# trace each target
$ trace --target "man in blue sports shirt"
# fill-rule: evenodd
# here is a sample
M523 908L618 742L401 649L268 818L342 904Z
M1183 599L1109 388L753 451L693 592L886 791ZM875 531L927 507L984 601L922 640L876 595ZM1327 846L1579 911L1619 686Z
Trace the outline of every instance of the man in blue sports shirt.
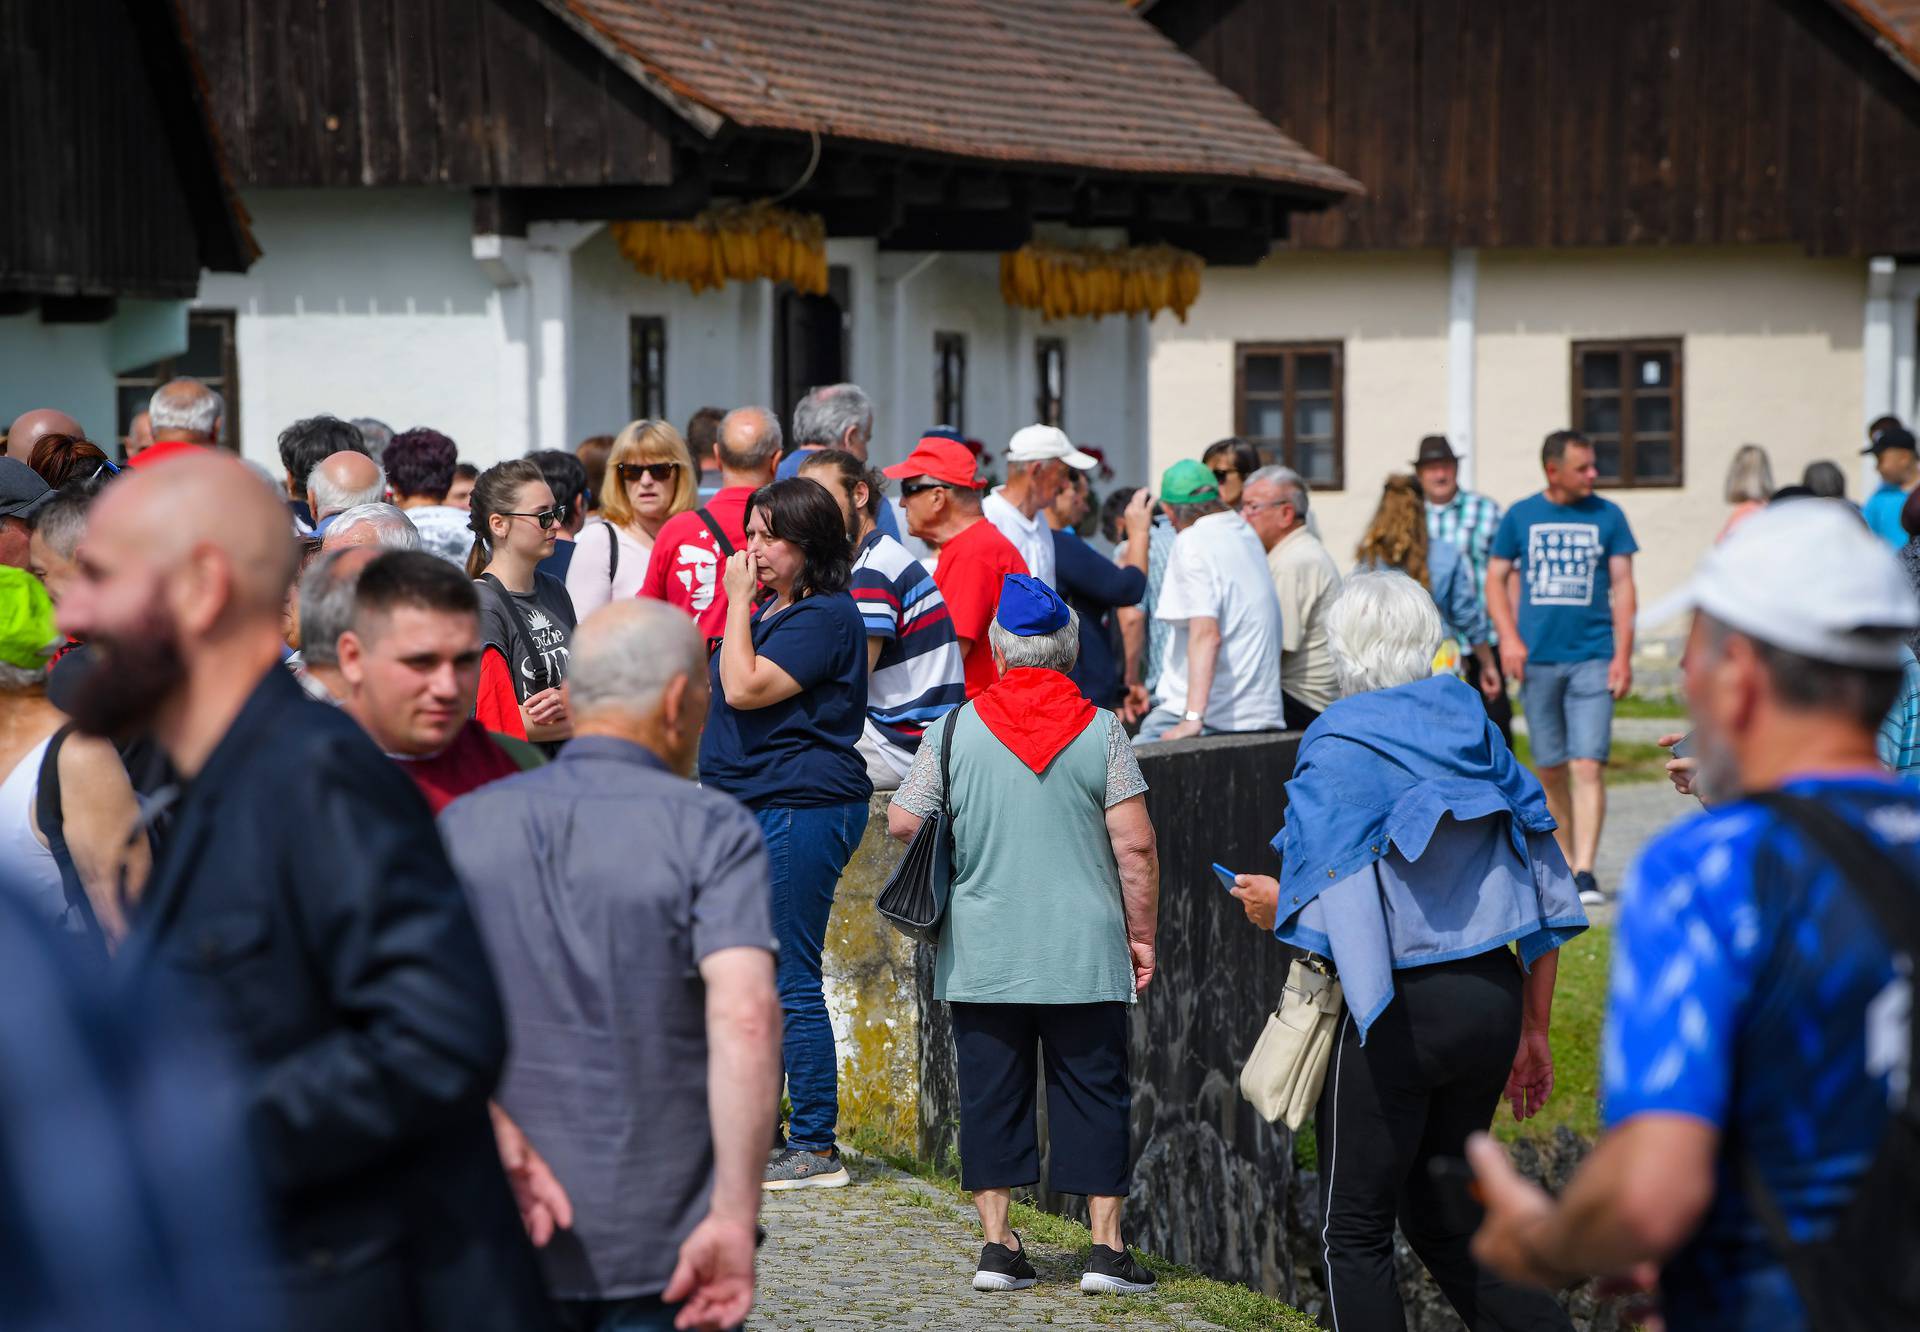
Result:
M1657 836L1633 867L1619 914L1604 1061L1604 1136L1557 1202L1518 1175L1484 1136L1468 1147L1488 1205L1475 1255L1503 1275L1555 1287L1592 1275L1629 1276L1655 1264L1668 1329L1789 1332L1808 1326L1802 1301L1742 1181L1743 1153L1777 1202L1797 1245L1827 1236L1850 1201L1887 1125L1890 1094L1907 1083L1909 984L1868 905L1798 828L1741 793L1780 791L1817 800L1920 881L1920 788L1889 775L1876 759L1876 733L1901 684L1902 641L1920 622L1920 606L1892 554L1839 502L1804 500L1759 513L1706 556L1680 599L1696 612L1685 667L1699 759L1696 787L1711 809Z

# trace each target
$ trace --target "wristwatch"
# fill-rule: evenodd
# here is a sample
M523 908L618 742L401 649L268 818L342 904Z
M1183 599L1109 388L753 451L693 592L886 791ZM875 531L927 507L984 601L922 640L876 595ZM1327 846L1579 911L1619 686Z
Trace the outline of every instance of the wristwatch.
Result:
M1201 722L1203 718L1201 712L1189 710L1183 713L1182 721L1187 722L1192 722L1196 723Z

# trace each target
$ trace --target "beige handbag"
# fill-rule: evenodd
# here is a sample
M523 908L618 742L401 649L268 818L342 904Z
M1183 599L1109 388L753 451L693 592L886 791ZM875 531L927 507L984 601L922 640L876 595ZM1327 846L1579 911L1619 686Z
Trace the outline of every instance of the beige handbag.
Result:
M1332 1055L1343 1004L1341 984L1321 958L1310 956L1292 962L1280 1005L1269 1018L1241 1072L1239 1082L1241 1093L1268 1122L1283 1121L1289 1130L1298 1130L1313 1113Z

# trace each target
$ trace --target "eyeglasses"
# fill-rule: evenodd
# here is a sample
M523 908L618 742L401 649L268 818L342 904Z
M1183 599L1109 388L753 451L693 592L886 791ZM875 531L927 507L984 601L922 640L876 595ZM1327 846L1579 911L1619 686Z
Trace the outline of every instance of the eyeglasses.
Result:
M1238 469L1232 468L1224 469L1214 468L1209 468L1218 483L1224 485L1229 477L1239 475Z
M543 531L556 527L566 519L567 505L563 503L538 512L501 511L501 516L521 516L534 519Z
M903 499L930 490L950 490L955 488L948 483L930 481L914 484L903 485L900 494Z
M98 467L87 479L90 482L99 478L103 473L110 476L119 474L122 469L110 460L102 459Z
M663 484L672 481L680 467L680 463L668 461L648 463L621 463L616 465L616 471L621 481L629 483L637 480L643 475Z

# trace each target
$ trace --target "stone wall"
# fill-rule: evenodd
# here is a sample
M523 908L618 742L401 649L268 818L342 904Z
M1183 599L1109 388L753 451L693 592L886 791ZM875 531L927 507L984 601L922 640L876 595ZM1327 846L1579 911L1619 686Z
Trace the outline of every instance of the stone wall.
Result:
M1295 1169L1292 1134L1261 1119L1238 1094L1237 1075L1284 983L1291 952L1252 926L1210 869L1215 861L1236 872L1277 873L1279 859L1268 843L1283 822L1284 782L1292 772L1297 736L1214 737L1145 747L1139 752L1162 863L1156 978L1131 1016L1133 1175L1125 1222L1128 1238L1143 1248L1214 1277L1242 1283L1317 1316L1325 1302L1317 1237L1321 1224L1316 1175ZM918 1152L923 1159L957 1172L957 1100L951 1031L945 1005L932 1001L931 950L920 948L913 969L918 1038L917 1102ZM1457 1329L1460 1322L1402 1240L1397 1264L1411 1332ZM1588 1145L1563 1129L1557 1138L1516 1151L1521 1170L1557 1190ZM1590 1332L1615 1332L1621 1325L1616 1313L1581 1291L1565 1299L1577 1325ZM1084 1217L1084 1202L1051 1194L1036 1189L1038 1204Z

